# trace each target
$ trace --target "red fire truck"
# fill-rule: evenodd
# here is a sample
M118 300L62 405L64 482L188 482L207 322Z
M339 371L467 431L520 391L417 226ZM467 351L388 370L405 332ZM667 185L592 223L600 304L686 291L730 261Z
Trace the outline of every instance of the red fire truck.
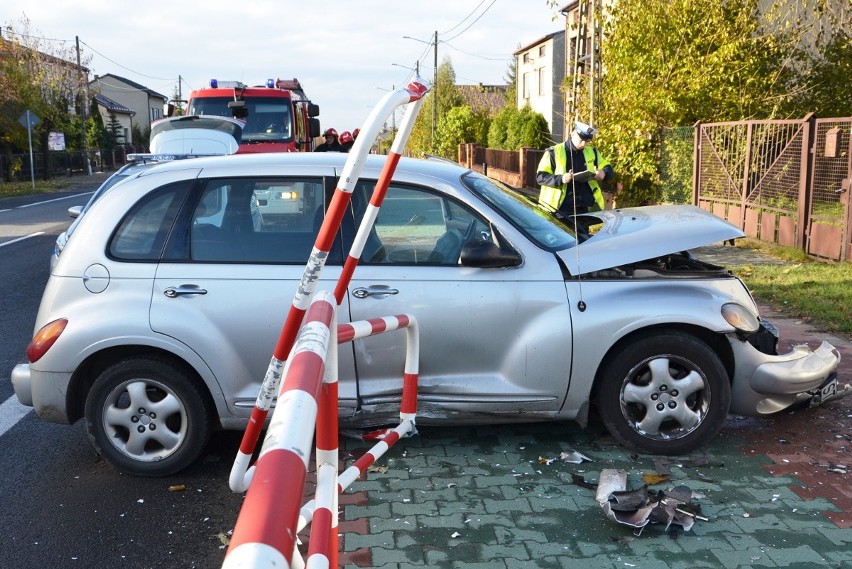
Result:
M238 153L282 152L313 151L313 139L320 135L319 107L308 99L298 80L268 79L265 85L249 87L239 81L219 81L212 78L209 88L194 90L190 93L187 103L187 115L214 115L237 118L245 121Z

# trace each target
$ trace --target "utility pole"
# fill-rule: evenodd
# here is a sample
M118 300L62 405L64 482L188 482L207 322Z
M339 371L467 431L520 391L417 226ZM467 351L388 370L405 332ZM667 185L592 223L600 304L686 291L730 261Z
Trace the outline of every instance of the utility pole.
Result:
M88 149L86 126L86 121L88 117L89 95L88 86L88 80L86 75L83 70L81 63L81 57L79 41L79 36L75 36L76 50L76 54L78 71L81 77L82 86L82 90L84 94L84 100L82 105L83 131L82 144L84 152L85 168L87 175L91 175L92 173Z
M438 54L437 50L438 44L438 33L436 29L434 33L434 42L433 46L434 56L434 70L432 90L433 105L432 114L432 126L431 141L432 151L434 152L436 147L435 144L436 136L437 114L438 101L437 97L438 89L438 80L437 76L438 66Z

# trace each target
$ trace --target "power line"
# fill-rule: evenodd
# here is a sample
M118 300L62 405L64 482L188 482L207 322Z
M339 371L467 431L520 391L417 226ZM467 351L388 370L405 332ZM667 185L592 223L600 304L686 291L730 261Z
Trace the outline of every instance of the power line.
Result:
M453 27L445 31L440 33L439 35L444 35L452 31L460 26L478 10L486 0L482 0L469 14Z
M174 81L174 78L170 78L158 77L145 74L134 70L122 65L101 53L94 49L92 46L81 40L80 42L94 52L108 61L128 71L137 75L151 79L166 81Z
M472 22L465 28L460 32L451 37L442 41L450 41L458 37L464 33L474 25L481 17L485 15L496 2L496 0L492 0L491 4L489 4L483 12Z
M504 61L512 59L511 57L501 57L495 58L473 53L468 52L460 49L452 45L445 41L442 41L443 44L461 53L471 56L487 60L494 61Z

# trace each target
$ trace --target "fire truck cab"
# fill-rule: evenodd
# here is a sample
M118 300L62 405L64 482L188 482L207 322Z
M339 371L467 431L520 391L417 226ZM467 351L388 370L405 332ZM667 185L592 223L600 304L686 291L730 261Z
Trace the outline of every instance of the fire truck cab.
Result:
M186 115L215 115L239 119L245 122L238 153L287 152L312 151L314 138L320 136L319 106L310 102L298 80L268 79L265 85L250 87L238 81L219 81L212 78L209 88L194 90L189 94Z

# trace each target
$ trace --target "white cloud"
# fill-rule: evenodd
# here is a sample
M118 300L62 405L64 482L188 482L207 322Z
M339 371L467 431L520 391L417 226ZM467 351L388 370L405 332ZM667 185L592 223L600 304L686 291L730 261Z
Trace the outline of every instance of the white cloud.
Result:
M183 79L182 91L206 86L210 78L241 80L249 84L263 84L268 77L299 78L312 100L321 106L321 125L343 131L359 127L373 106L392 85L400 86L410 78L411 72L392 63L413 67L420 56L421 75L429 80L433 72L433 55L427 44L403 38L404 34L430 43L436 29L439 33L438 58L451 57L459 83L501 84L514 50L562 27L564 19L552 19L554 11L545 0L441 0L405 3L382 0L329 0L325 2L282 0L190 0L180 3L157 0L129 5L101 0L29 0L20 11L0 7L0 23L17 22L25 12L33 31L46 38L72 40L79 35L85 54L93 55L89 68L98 75L113 73L136 81L170 97L180 75ZM474 11L474 15L456 26Z

